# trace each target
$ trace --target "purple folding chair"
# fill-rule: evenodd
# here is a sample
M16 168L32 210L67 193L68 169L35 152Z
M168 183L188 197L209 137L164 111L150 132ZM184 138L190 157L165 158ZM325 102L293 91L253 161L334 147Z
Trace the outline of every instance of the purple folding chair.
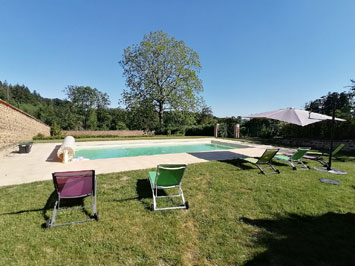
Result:
M95 172L94 170L83 170L81 171L76 171L58 172L52 173L55 190L57 193L57 200L55 203L53 211L52 218L47 220L46 225L47 228L57 226L66 225L94 220L99 220L97 209L96 211L96 185L97 187ZM93 208L93 214L90 218L86 220L82 220L59 224L55 224L56 216L57 212L62 211L73 209L84 209L87 208ZM60 209L61 199L76 199L88 197L88 196L92 196L92 205L86 206L82 206L71 208L64 208Z

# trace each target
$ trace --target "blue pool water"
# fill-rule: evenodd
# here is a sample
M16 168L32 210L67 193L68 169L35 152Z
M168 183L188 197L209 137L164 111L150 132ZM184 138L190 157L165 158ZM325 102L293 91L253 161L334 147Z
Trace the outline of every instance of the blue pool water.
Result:
M83 157L91 160L112 158L129 157L144 155L169 154L174 153L196 152L200 152L220 150L225 150L239 148L243 148L246 146L236 145L231 146L216 144L188 144L190 145L183 144L178 145L161 145L137 147L112 147L108 148L88 149L77 150L75 154L75 158Z

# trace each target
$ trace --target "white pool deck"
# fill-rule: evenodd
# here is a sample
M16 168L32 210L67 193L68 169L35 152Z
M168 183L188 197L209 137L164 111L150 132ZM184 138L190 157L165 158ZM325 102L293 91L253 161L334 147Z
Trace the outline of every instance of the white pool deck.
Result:
M56 152L61 143L34 143L31 152L27 154L22 154L18 153L18 147L14 146L0 151L0 186L5 186L52 179L51 173L58 171L67 171L74 170L93 169L99 174L153 168L162 163L182 163L187 164L204 162L216 160L225 160L237 158L241 158L245 156L259 156L263 153L265 149L272 146L252 144L235 141L223 140L211 138L205 138L201 139L177 139L155 140L117 141L81 142L77 142L77 148L91 146L113 145L114 146L122 144L141 144L182 143L194 143L208 142L214 140L243 145L247 145L248 147L220 151L185 153L155 155L91 160L72 162L64 164L57 159Z

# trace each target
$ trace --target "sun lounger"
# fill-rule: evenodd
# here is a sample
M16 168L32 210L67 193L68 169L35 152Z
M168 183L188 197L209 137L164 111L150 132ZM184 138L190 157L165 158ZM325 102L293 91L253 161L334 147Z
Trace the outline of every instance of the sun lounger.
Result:
M258 167L260 171L260 173L265 174L272 174L276 173L279 174L280 172L279 170L274 167L271 163L272 160L276 154L279 150L280 149L266 149L262 156L260 157L255 158L251 157L241 159L244 161L252 164ZM270 168L274 171L270 172L266 172L263 170L267 168Z
M66 225L94 220L98 220L98 214L96 208L96 178L94 170L84 170L80 171L56 172L52 174L55 190L57 193L57 199L54 206L52 217L51 219L47 220L46 225L47 228L57 226ZM93 214L90 219L71 222L59 224L55 224L56 216L58 211L64 211L72 209L81 209L85 210L85 208L93 208ZM92 205L88 206L80 206L72 208L61 208L61 199L71 200L78 199L82 199L89 196L92 196Z
M326 153L316 152L309 151L303 158L316 161L322 164L323 166L328 167L328 162L327 162L321 157L324 156L328 156L330 155ZM332 157L336 158L336 154L345 146L344 144L340 144L332 153Z
M290 154L284 155L283 154L277 155L276 154L275 159L288 163L291 167L292 165L293 170L308 170L309 168L308 166L304 164L304 162L300 159L304 158L305 154L311 149L309 148L298 148L296 152L294 154ZM301 167L296 167L299 166Z
M151 209L155 211L156 210L181 209L189 209L189 203L185 200L181 186L182 181L186 168L186 164L178 164L174 165L170 164L165 164L163 165L158 165L156 171L152 172L149 172L148 180L149 180L151 186L153 197L153 204ZM163 198L166 197L181 197L183 206L178 206L162 208L157 208L157 198ZM179 194L175 195L158 196L158 189L171 189L174 188L179 188Z

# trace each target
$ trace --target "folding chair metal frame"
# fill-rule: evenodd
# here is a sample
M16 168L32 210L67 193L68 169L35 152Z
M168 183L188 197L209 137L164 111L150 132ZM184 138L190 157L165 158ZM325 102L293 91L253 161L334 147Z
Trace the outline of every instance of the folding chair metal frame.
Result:
M250 160L251 158L247 158L241 159L244 161L252 164L256 166L257 166L260 171L261 174L280 174L280 171L274 167L271 163L272 160L276 154L279 150L280 149L266 149L261 157L253 158L252 159L257 159L256 163ZM271 158L265 161L264 162L263 158L267 152L271 152L269 151L274 151L275 153ZM264 169L267 169L270 168L274 171L272 172L265 172ZM262 167L262 165L265 165L265 167Z
M55 189L57 193L57 199L54 205L52 217L46 221L46 227L48 228L52 227L68 225L77 223L81 223L94 220L98 221L99 219L96 202L98 201L96 197L97 193L97 182L95 172L95 170L82 170L80 171L56 172L52 173L52 176ZM91 172L92 176L92 192L90 193L72 197L61 196L58 186L57 177L79 178L81 173L81 177L83 173L87 172L87 173ZM57 212L62 212L71 210L76 209L85 209L88 208L93 208L93 215L89 219L70 222L59 224L55 224ZM92 196L92 205L74 207L68 208L60 208L60 204L62 199L74 199L85 198L89 196Z
M307 148L309 147L305 148L298 148L296 152L294 154L280 155L276 155L275 158L276 159L287 163L290 164L294 171L295 170L309 170L310 168L301 160L311 148ZM294 156L301 151L305 151L303 155L299 158L297 159L293 159ZM282 158L282 156L288 157L286 158ZM301 167L296 167L299 166Z
M151 210L155 211L156 210L160 210L181 209L189 209L189 205L188 201L185 201L185 200L181 184L185 174L187 166L184 164L160 164L162 165L158 165L156 171L155 184L153 184L149 173L148 178L151 186L153 198L153 205L151 206ZM184 169L182 176L180 180L179 184L170 186L161 186L157 185L159 178L160 173L160 169L169 170L173 170L171 171ZM157 198L173 198L175 197L181 197L183 205L181 206L168 207L162 208L158 208L157 205ZM171 189L173 188L178 188L179 190L179 194L160 196L158 196L158 189ZM176 166L177 167L172 167L172 166Z

